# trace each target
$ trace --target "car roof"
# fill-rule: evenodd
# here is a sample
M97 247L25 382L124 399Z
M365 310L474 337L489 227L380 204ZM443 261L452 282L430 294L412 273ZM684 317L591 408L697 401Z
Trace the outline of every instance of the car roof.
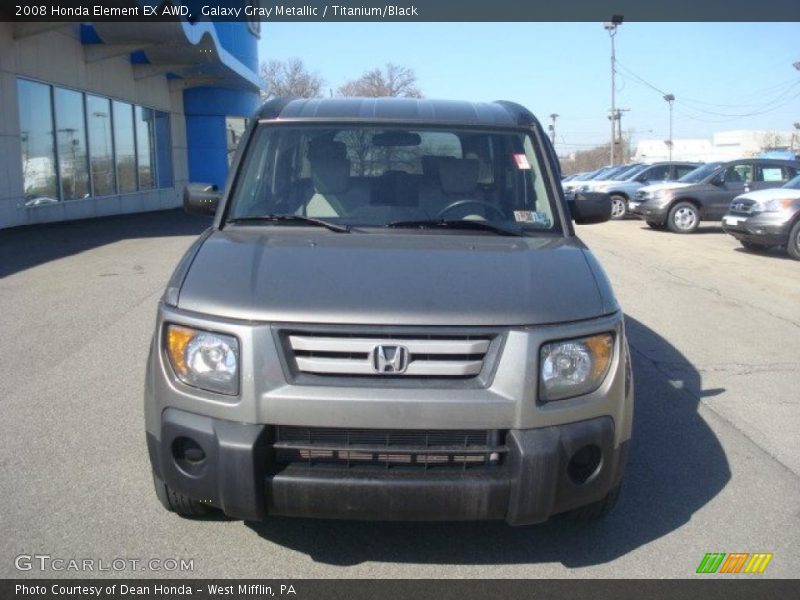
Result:
M311 99L275 98L264 104L255 116L260 120L323 121L360 121L369 122L382 121L435 124L442 123L475 126L506 127L528 127L539 124L533 114L521 105L507 101L477 102L407 98L315 98Z
M796 161L785 159L750 158L744 158L721 162L720 165L727 166L744 162L752 162L756 164L767 164L779 166L785 166L800 167L800 161Z

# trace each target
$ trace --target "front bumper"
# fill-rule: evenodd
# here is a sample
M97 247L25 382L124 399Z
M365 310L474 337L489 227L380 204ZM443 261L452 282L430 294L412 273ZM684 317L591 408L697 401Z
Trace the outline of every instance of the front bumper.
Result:
M646 220L660 223L666 220L668 212L668 204L657 204L652 201L644 201L634 200L629 203L629 212Z
M747 217L734 214L725 215L722 221L723 230L741 241L749 242L766 245L785 246L788 241L790 220L783 213L759 213L753 216Z
M277 465L272 456L273 426L229 422L170 408L162 413L161 438L148 431L147 442L154 475L178 492L222 509L227 515L248 520L263 520L267 515L384 520L475 520L504 519L513 526L541 522L553 515L602 499L622 478L628 450L628 440L615 446L615 425L612 417L604 416L569 424L524 430L508 430L505 437L507 452L501 465L473 470L414 470L370 468L331 468L301 464ZM569 463L577 451L590 445L600 450L599 465L584 482L577 481ZM190 465L174 455L183 437L192 440L203 449L205 459Z

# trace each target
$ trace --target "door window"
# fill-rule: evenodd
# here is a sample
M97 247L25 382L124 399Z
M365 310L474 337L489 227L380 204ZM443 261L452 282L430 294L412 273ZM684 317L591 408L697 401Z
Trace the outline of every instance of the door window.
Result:
M686 175L698 167L695 165L676 165L675 168L675 180L679 179L685 175Z
M647 170L644 174L645 180L652 182L658 182L667 180L669 177L669 165L658 165L660 166L655 166Z
M724 173L724 179L725 183L743 183L752 181L753 172L752 165L747 163L730 166Z

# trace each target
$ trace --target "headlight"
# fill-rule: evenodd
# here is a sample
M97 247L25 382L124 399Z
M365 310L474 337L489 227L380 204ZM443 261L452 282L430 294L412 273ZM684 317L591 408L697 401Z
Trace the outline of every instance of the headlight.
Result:
M766 212L781 212L790 209L793 203L793 199L773 199L768 201L764 204L763 211Z
M239 353L238 340L232 336L209 332L176 325L168 325L166 332L165 345L171 366L180 380L188 385L214 392L230 395L237 395L239 391L238 372Z
M666 190L658 190L650 193L650 198L655 199L659 199L663 198L666 194Z
M548 343L542 346L540 353L540 374L539 397L544 402L568 398L592 392L602 384L609 370L613 354L613 336L609 334L601 334L588 337Z

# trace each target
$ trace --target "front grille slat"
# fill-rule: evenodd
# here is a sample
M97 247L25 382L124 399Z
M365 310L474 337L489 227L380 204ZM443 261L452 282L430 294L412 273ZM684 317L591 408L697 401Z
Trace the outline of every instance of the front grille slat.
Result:
M502 433L496 430L404 430L331 428L276 426L273 446L276 462L281 465L303 462L307 467L324 466L336 466L350 468L370 467L419 469L425 471L444 468L465 470L478 467L486 468L499 466L508 450L504 444Z
M459 336L395 334L368 335L344 334L335 335L330 333L288 332L286 338L286 351L298 372L318 376L388 377L435 378L468 378L478 376L482 370L494 336L490 335L474 336L469 335ZM394 362L395 352L399 358Z

